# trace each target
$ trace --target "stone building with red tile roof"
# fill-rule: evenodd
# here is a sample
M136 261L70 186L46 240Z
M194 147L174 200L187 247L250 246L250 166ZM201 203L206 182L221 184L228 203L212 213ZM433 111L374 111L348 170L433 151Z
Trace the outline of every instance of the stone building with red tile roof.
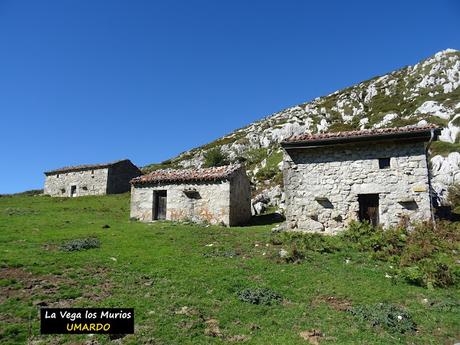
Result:
M96 164L89 164L74 166L69 166L45 172L45 181L44 194L53 196L64 197L73 197L91 195L100 195L122 193L130 191L130 180L137 176L141 175L141 171L128 159L124 159L108 163Z
M374 225L393 226L403 220L420 221L430 220L432 213L432 207L430 195L430 181L427 160L427 150L430 143L438 137L440 129L433 126L392 128L333 133L297 135L280 143L284 149L283 175L286 198L286 225L287 229L333 233L340 231L352 220L368 221Z
M240 225L248 222L251 216L250 203L250 184L244 168L238 164L218 167L195 169L169 170L158 170L131 180L131 217L145 222L160 220L183 221L185 220L230 226Z

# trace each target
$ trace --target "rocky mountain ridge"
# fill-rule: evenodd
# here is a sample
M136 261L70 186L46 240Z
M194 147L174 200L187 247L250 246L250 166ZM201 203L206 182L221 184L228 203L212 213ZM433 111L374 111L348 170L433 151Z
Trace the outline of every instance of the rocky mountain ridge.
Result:
M187 151L168 161L144 167L144 171L167 168L201 167L204 163L204 157L207 152L218 149L232 162L245 162L250 177L254 186L254 212L260 212L267 207L283 207L283 197L281 171L282 153L278 143L292 135L373 128L395 127L431 123L444 127L439 142L433 144L431 159L434 188L441 203L445 201L448 186L460 180L460 51L447 49L412 66L408 66L382 76L379 76L306 103L291 107L264 118L206 145Z

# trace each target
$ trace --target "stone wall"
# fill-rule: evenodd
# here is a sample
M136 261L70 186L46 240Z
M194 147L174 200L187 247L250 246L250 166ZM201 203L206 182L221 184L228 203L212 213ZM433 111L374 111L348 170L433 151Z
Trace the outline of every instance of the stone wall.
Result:
M418 143L382 143L362 145L340 145L333 147L321 147L305 149L289 149L285 153L283 171L286 196L286 210L287 228L311 231L323 231L327 233L334 233L342 229L352 220L358 219L359 206L358 194L379 194L379 222L385 227L398 224L402 216L408 217L411 221L429 220L431 215L430 206L428 172L424 143ZM390 168L380 170L378 159L390 157Z
M136 177L141 175L141 171L133 164L130 161L126 160L115 164L109 167L108 175L107 194L113 194L129 192L131 187L130 180Z
M76 192L75 196L96 195L102 195L106 194L107 188L108 168L103 168L99 169L96 169L64 172L55 174L51 174L45 177L45 181L44 194L53 196L70 197L71 189L72 184L76 186Z
M166 219L172 221L189 220L199 222L208 222L212 224L230 224L230 184L227 180L223 182L198 183L176 184L164 184L140 186L132 186L131 193L131 212L130 216L144 222L152 221L154 216L154 191L167 190L167 206ZM196 198L190 198L183 191L192 189L197 191L200 196Z
M154 220L155 212L155 191L166 191L167 195L166 220L176 221L187 220L198 222L206 222L212 224L221 224L229 226L233 226L247 223L251 219L250 200L251 194L249 181L243 169L236 171L229 180L206 182L182 183L168 183L144 184L133 185L131 189L131 217L146 222Z

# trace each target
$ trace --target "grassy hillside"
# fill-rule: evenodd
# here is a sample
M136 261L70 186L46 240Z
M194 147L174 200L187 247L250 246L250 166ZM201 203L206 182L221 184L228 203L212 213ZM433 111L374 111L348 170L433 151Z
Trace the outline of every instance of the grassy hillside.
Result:
M128 213L129 195L64 199L35 196L0 197L0 343L7 344L68 344L81 344L90 339L93 344L110 342L109 336L39 336L39 305L93 307L106 306L135 308L136 333L122 338L122 344L223 344L241 342L248 344L352 344L358 343L381 344L451 344L460 338L458 288L427 289L389 278L390 264L370 259L367 254L352 250L329 253L313 253L299 264L282 263L276 257L282 246L274 241L269 230L273 225L258 225L232 229L163 222L144 224L130 221ZM416 323L416 330L402 334L386 327L373 327L358 315L378 303L390 304L404 309ZM63 251L60 247L72 239L98 237L101 247L80 251ZM274 299L270 305L246 303L254 297L247 288L266 288L270 290L254 290ZM256 219L256 223L262 224L270 217ZM355 307L355 315L346 310Z

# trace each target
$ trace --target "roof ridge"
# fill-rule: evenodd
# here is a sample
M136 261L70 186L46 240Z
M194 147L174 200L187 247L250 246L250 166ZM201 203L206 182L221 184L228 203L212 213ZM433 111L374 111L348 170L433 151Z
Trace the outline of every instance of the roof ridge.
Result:
M412 125L401 127L382 128L368 129L349 131L332 132L324 133L317 133L315 134L309 133L294 135L282 141L282 144L285 143L306 142L311 141L324 140L338 138L350 138L368 136L366 135L379 137L380 135L393 134L400 134L426 131L433 129L439 129L441 128L433 124L421 126Z
M169 169L164 169L152 171L148 174L137 177L131 180L131 184L139 184L165 182L182 182L205 181L213 181L227 179L231 177L234 173L242 168L242 164L232 164L228 165L215 167L201 168Z
M121 159L114 161L105 163L85 164L78 165L72 166L66 166L59 168L47 171L44 172L45 175L56 173L71 171L85 170L87 169L96 168L94 169L108 167L126 161L130 161L129 159L125 158L126 159Z

